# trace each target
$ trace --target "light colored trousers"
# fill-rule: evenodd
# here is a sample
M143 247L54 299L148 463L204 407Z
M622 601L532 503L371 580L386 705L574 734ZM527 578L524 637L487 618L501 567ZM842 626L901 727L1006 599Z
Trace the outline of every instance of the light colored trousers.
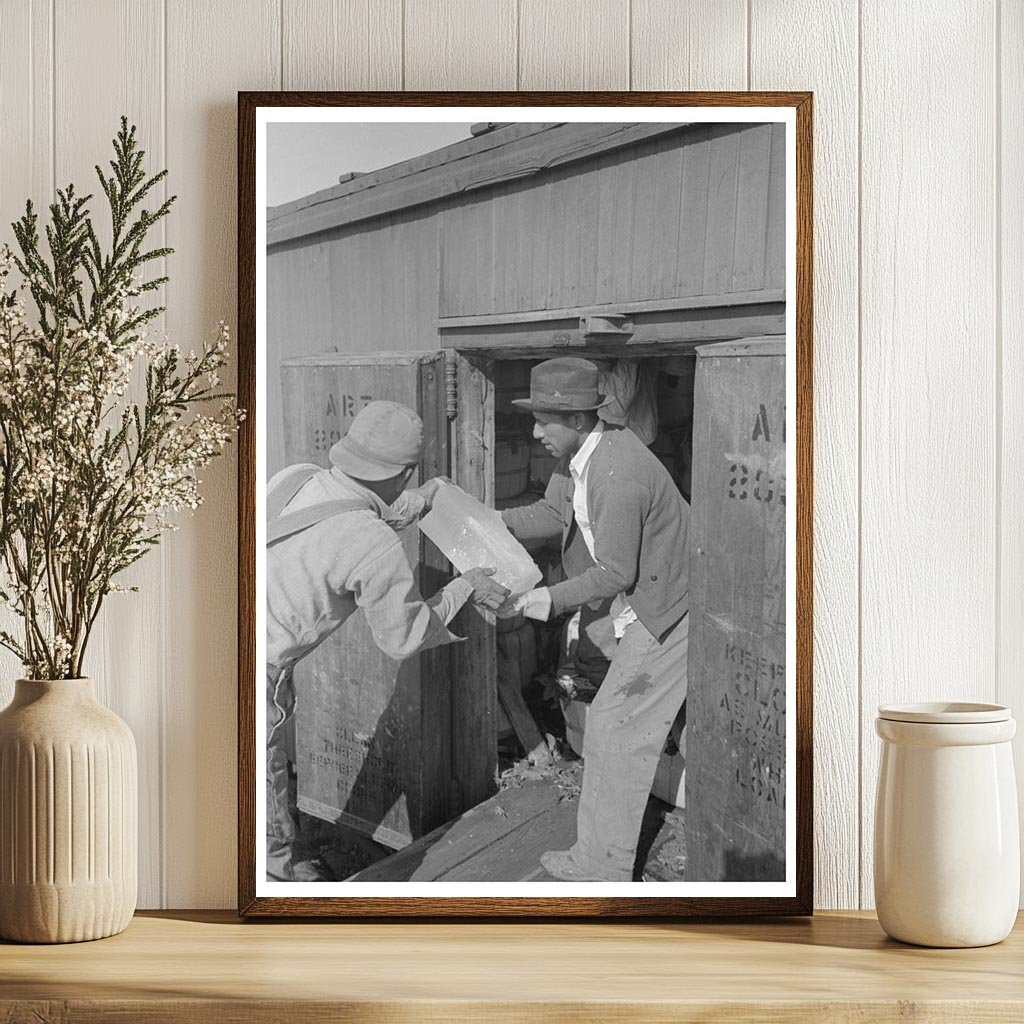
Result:
M584 772L577 822L577 840L571 851L572 858L585 873L607 881L631 881L643 817L661 753L674 720L687 694L688 613L659 642L638 619L629 625L618 644L608 672L588 712L583 744Z
M289 751L289 733L294 727L294 714L295 700L291 665L280 670L268 665L267 674L267 758L266 765L267 787L267 852L266 869L269 879L292 881L292 849L298 830L296 811L289 794L289 761L294 758L294 751Z

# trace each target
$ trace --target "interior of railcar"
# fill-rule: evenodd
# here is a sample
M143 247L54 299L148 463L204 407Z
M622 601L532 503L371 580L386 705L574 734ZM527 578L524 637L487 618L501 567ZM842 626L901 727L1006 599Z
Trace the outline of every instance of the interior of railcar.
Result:
M580 628L569 614L551 622L541 623L519 617L498 621L498 665L500 689L515 683L550 744L570 758L581 754L587 709L605 675L616 643L607 619ZM696 358L692 351L677 354L616 359L596 357L605 393L615 400L601 415L603 419L632 428L664 465L687 502L690 498L694 388ZM540 358L504 358L493 361L494 409L494 505L500 509L530 504L542 497L555 465L554 459L533 436L533 417L518 410L511 402L529 396L530 371ZM654 795L677 807L683 804L682 761L684 710L672 729L655 783ZM560 538L525 544L544 574L543 585L552 585L564 578ZM527 754L508 717L499 706L499 755L504 766Z

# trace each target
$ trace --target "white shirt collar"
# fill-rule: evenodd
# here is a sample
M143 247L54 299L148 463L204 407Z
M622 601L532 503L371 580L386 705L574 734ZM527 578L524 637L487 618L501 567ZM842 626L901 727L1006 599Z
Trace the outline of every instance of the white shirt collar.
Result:
M570 468L576 477L582 478L588 462L599 442L604 428L604 422L599 420L596 426L590 433L570 462Z

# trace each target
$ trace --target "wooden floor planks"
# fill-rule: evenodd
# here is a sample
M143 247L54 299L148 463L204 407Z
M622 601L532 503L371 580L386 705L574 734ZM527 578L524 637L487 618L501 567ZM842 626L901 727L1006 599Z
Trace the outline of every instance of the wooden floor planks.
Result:
M574 845L582 762L562 762L548 770L523 767L521 775L513 773L504 790L398 852L348 878L352 882L434 881L465 882L554 881L540 865L540 855L549 850L565 850ZM647 807L639 845L644 877L649 881L678 881L683 879L685 863L685 840L682 812L652 798Z
M549 849L567 849L575 840L577 801L546 776L503 791L393 855L353 876L349 881L494 881L550 880L539 866L539 855Z

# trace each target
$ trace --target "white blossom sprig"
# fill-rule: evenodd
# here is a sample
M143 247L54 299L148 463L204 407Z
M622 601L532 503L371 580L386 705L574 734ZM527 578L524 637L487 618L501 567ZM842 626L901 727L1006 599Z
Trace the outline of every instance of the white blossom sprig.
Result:
M163 531L176 528L175 513L194 511L201 502L198 473L224 450L243 417L230 393L219 391L219 372L228 361L229 331L223 322L212 340L184 356L175 345L148 337L147 326L164 308L142 307L139 297L166 282L166 277L144 279L145 264L171 254L170 248L144 249L147 233L170 209L174 196L150 211L139 206L166 171L147 178L134 130L123 117L109 176L96 169L110 212L113 239L108 247L101 246L87 206L91 196L77 197L72 186L58 192L45 229L45 254L32 204L14 227L20 254L0 246L0 597L21 618L20 636L0 630L0 644L20 657L30 678L80 677L87 645L105 595L126 590L115 578L156 544ZM25 292L35 301L34 317L26 309Z

